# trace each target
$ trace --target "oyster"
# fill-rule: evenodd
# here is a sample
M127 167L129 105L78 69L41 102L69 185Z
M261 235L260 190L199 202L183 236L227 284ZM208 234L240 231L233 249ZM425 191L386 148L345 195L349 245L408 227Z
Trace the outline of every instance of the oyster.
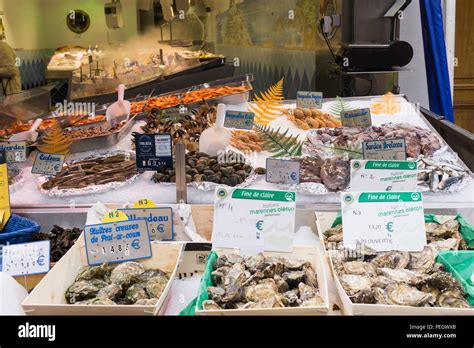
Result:
M317 279L316 274L313 268L310 264L306 264L303 268L305 275L304 279L305 283L315 288L318 288L318 283Z
M310 266L309 262L302 260L284 260L284 264L286 269L290 271L304 270L303 269L303 267L308 266Z
M393 282L395 281L388 277L379 275L373 278L373 286L376 287L380 288L384 288L390 284L395 283Z
M76 281L85 280L90 280L96 278L105 278L109 276L111 271L111 268L107 265L109 264L105 263L99 266L85 267L84 267L76 278Z
M302 282L306 275L304 271L289 271L291 272L286 272L282 274L282 278L291 286L296 286L301 282Z
M258 270L262 270L265 266L265 258L263 254L259 253L258 255L245 257L245 265L249 270L251 272L257 272Z
M169 278L167 275L158 275L151 278L146 282L145 287L147 293L150 298L159 298L164 290L167 284L168 284Z
M213 280L214 284L221 285L223 284L225 280L225 276L226 276L230 269L230 267L224 266L217 269L211 273L211 276Z
M279 293L283 293L289 290L289 285L281 276L277 275L275 275L273 279L275 281L276 289ZM308 283L309 284L308 280L308 276L306 276L306 280ZM316 286L317 288L317 284L316 282Z
M310 299L318 295L318 291L314 288L306 284L302 283L301 282L298 286L298 288L300 296L300 300L304 302L305 301Z
M131 261L129 262L125 262L120 264L112 270L110 277L111 282L121 286L126 287L130 285L131 283L136 282L139 278L139 276L145 272L145 270L142 264L135 262Z
M410 306L415 306L420 307L425 305L429 303L434 303L435 299L431 294L420 291L414 287L408 285L403 283L397 284L391 284L385 289L387 298L391 303L395 305Z
M141 300L145 299L145 300L149 299L149 295L148 297L147 292L145 289L145 284L143 283L137 283L132 285L127 289L125 293L124 302L128 304L133 304L139 300Z
M437 302L438 305L442 307L459 308L471 308L470 304L468 303L461 292L456 290L447 290L439 295Z
M447 238L449 239L433 241L428 245L438 251L455 250L459 250L460 248L461 240L456 238Z
M416 286L423 283L427 279L427 275L417 272L405 269L378 268L379 274L389 278L398 283L405 283L411 285Z
M215 301L209 300L205 300L202 304L203 310L220 310L221 308Z
M359 292L351 298L354 303L372 304L376 303L376 299L375 297L374 290L370 289L366 289Z
M425 281L426 285L436 288L442 291L449 290L456 290L460 292L464 292L463 286L460 283L452 274L448 272L439 271L429 275Z
M382 268L401 269L406 268L410 260L410 256L408 252L400 252L397 251L393 252L389 252L379 253L372 261L376 266Z
M67 290L65 294L66 299L69 304L73 304L79 301L81 301L94 298L101 289L108 285L105 281L98 279L92 279L90 280L80 280L73 283Z
M225 290L223 289L224 288L211 286L207 288L207 290L209 299L213 300L214 302L218 303L222 302L222 300L225 294Z
M339 277L341 284L346 291L350 296L354 295L360 291L367 290L372 286L372 281L369 277L360 275L347 274L343 274Z
M286 292L283 294L285 297L287 302L291 305L297 305L299 300L299 296L298 295L299 293L297 289L293 290L291 290Z
M424 249L422 252L416 253L410 253L410 259L409 268L418 272L427 273L431 272L435 263L436 251L435 249L428 245Z
M226 293L225 297L223 299L224 302L232 302L240 300L242 296L242 284L246 281L245 269L244 265L240 263L235 263L230 269L228 273L225 277L224 285Z
M368 262L358 261L350 261L343 264L343 268L344 272L349 274L364 275L371 276L376 274L377 267L373 264Z
M122 288L118 285L112 283L100 289L98 293L97 294L97 298L108 299L114 301L118 297L120 296L122 292Z

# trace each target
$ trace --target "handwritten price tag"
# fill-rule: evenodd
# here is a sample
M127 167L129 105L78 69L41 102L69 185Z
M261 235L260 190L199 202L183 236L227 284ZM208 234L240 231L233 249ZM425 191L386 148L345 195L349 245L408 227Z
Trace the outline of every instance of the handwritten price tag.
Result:
M6 162L25 162L26 160L26 146L27 148L26 142L0 142L0 151L3 150L6 152Z
M372 122L370 108L363 108L365 109L360 109L348 111L341 112L341 122L343 127L368 127L372 126Z
M84 232L87 259L89 265L94 265L101 264L105 262L109 263L148 258L152 256L150 241L147 223L145 220L125 221L99 224L95 225L85 225Z
M322 92L302 91L298 91L297 94L297 108L322 109L323 94Z
M36 242L3 246L2 253L2 271L10 275L14 276L34 274L47 273L50 268L50 240L46 241L40 241Z
M61 171L65 160L65 155L59 154L49 154L38 152L35 159L32 169L32 174L54 175Z
M300 162L292 160L286 160L271 158L267 158L266 167L266 181L270 183L283 184L299 184L300 180Z
M237 129L248 130L252 129L254 124L254 120L255 114L251 112L231 111L226 111L224 123L224 127Z

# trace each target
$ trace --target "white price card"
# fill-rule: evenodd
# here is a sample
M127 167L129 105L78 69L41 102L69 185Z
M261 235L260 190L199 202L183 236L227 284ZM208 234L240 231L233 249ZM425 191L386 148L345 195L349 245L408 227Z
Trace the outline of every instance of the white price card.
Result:
M146 220L138 220L134 221L123 221L90 225L85 225L84 232L87 259L89 265L94 265L101 264L105 262L109 263L148 258L152 256L148 227Z
M34 163L32 169L32 174L54 175L61 171L65 160L65 155L59 154L50 154L39 152L36 155Z
M0 151L4 150L6 154L6 160L8 163L15 162L25 162L26 160L26 146L27 148L26 142L0 142Z
M129 221L144 220L148 223L148 229L151 242L155 240L170 241L174 239L173 228L173 212L171 207L161 207L157 208L136 208L118 209L127 215Z
M351 160L351 175L350 186L352 191L417 191L417 163L414 161L389 161L367 160Z
M418 252L423 250L426 244L426 235L425 230L423 201L421 192L346 192L341 194L342 217L343 227L343 241L344 247L354 250L359 246L365 245L379 251L401 251Z
M12 276L28 275L46 273L50 270L50 240L45 241L32 242L30 243L16 244L3 246L2 251L2 271Z
M297 101L296 99L297 108L320 109L322 108L323 100L323 93L321 92L305 91L297 91Z
M224 127L229 128L246 130L250 130L254 127L254 122L255 114L252 112L233 111L227 110L225 114Z
M296 193L287 191L276 191L217 187L215 193L214 215L212 239L213 247L238 248L242 254L253 254L263 251L270 251L291 252L293 248L294 231L295 225Z
M405 139L400 138L400 139L371 140L362 142L363 156L364 159L382 160L406 160L406 146Z
M291 185L295 184L299 184L300 180L300 162L295 160L286 160L274 158L267 158L266 165L266 181L270 183L283 184Z
M341 118L341 122L343 127L368 127L372 126L372 122L370 108L362 108L364 109L359 109L347 111L342 111L340 116Z

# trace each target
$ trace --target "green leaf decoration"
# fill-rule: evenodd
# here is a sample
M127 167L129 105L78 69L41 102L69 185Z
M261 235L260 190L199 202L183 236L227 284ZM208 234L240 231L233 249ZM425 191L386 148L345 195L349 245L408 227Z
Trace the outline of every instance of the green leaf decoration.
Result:
M255 130L261 134L265 140L262 146L264 150L271 152L273 154L272 157L280 157L301 156L302 153L303 141L298 140L299 136L294 136L288 135L289 129L287 129L283 132L280 132L280 128L276 129L278 130L273 129L267 125L263 125L255 124Z
M353 107L350 103L345 101L337 95L337 100L331 103L329 107L329 113L339 118L340 118L341 112L346 111L351 111L356 109L356 107Z
M363 159L363 152L362 152L360 147L354 146L344 146L328 145L318 144L317 147L327 148L328 149L333 152L334 155L339 156L343 156L348 155L353 159Z

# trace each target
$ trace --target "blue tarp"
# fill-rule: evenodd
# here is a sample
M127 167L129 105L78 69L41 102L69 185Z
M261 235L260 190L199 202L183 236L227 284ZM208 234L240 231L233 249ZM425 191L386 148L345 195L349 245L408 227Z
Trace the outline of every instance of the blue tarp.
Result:
M454 118L449 77L443 23L443 16L441 4L441 0L420 0L420 5L424 46L427 77L429 93L430 109L435 113L443 116L449 121L454 122Z

